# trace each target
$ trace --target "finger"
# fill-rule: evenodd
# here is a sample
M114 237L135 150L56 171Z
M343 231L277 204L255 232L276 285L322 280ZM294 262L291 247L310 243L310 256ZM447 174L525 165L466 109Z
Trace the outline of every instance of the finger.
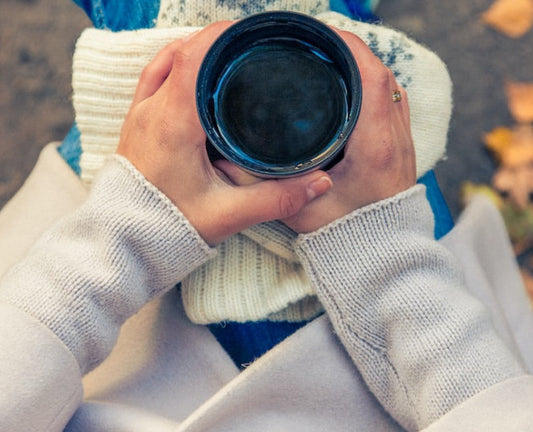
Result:
M402 112L404 117L404 121L410 126L411 121L410 118L410 108L408 94L406 90L402 87L399 90L401 94L402 102L401 100L402 108Z
M400 85L398 83L392 71L390 71L390 86L393 92L399 92L401 98L397 101L393 100L392 104L393 108L392 114L397 117L397 123L402 126L407 133L411 136L410 119L410 112L408 100L408 96L406 90Z
M199 124L199 120L195 106L196 88L196 82L200 66L208 50L216 39L225 30L231 25L231 22L221 21L210 25L198 32L192 35L178 47L174 54L171 71L164 85L168 85L168 94L173 95L173 97L167 100L166 109L171 117L181 116L185 122L191 124L196 128Z
M161 86L168 76L172 68L175 54L180 47L184 44L183 40L178 39L164 47L142 71L133 100L132 105L135 105L141 101L153 95Z
M352 32L344 31L333 27L333 30L337 32L347 45L352 53L352 54L359 65L365 65L365 67L372 68L382 64L381 60L374 54L366 43L360 38Z
M396 107L396 112L398 116L405 128L408 133L411 137L411 127L410 110L407 92L401 86L398 90L401 96L401 101L394 104Z
M220 21L209 25L203 29L188 36L180 47L174 54L173 65L171 75L178 75L177 79L179 82L179 75L186 71L190 71L197 74L199 67L207 52L214 42L221 34L224 31L234 23L230 21Z
M229 213L238 215L234 221L235 225L231 231L237 232L259 223L267 221L287 218L296 214L307 204L328 191L332 186L332 182L329 176L323 171L317 171L304 176L288 179L262 181L252 185L233 189L234 199L226 201L236 210Z
M240 186L246 186L255 184L263 180L246 172L233 163L229 162L229 160L221 159L214 162L213 165L218 169L223 172L226 177L234 184Z
M401 170L404 175L411 175L413 183L416 175L416 160L413 149L413 140L406 137L411 137L410 116L407 93L403 87L399 85L392 71L390 73L390 85L394 92L399 92L399 100L394 98L391 94L392 103L391 117L391 126L394 130L394 135L396 138L394 141L398 156L402 161L401 166L404 168Z
M380 127L387 127L388 118L390 119L393 102L392 101L392 92L396 87L396 83L392 88L391 83L393 79L391 71L379 62L367 75L367 82L363 86L367 89L363 93L362 102L362 106L356 126L351 138L356 137L358 139L349 139L346 146L345 155L350 157L350 153L359 152L368 147L371 151L373 146L370 144L370 140L374 140L377 131L374 127L369 129L369 125L380 125ZM346 162L350 159L345 157ZM384 118L386 121L384 125Z

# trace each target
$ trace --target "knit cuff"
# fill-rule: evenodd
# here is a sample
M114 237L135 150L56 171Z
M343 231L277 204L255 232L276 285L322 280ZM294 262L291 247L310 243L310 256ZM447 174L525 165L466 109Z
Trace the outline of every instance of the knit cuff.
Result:
M495 333L487 312L480 303L466 292L461 267L449 251L432 238L433 226L431 209L425 198L423 186L416 186L398 195L358 210L314 233L300 236L297 241L297 251L316 291L328 314L339 338L370 389L388 412L408 431L421 430L460 403L492 385L523 373L519 364Z
M116 155L105 167L95 183L90 196L84 205L45 234L27 257L7 274L0 288L0 301L11 303L38 319L55 333L74 354L83 373L93 368L107 356L115 343L121 324L149 301L175 285L191 271L208 260L215 253L168 198L151 184L124 158Z
M97 216L97 223L108 224L109 233L114 237L107 240L117 244L117 253L133 253L140 261L143 280L151 286L150 297L152 298L179 282L193 270L216 254L216 249L209 246L181 212L168 197L147 180L125 157L115 155L109 159L108 163L94 184L88 205Z
M433 237L434 221L429 204L425 196L425 185L416 185L390 198L370 204L334 221L327 225L309 234L300 234L295 241L295 247L300 257L307 250L313 250L313 254L320 254L320 249L323 245L328 248L333 247L339 247L348 251L358 242L378 243L385 239L389 241L397 242L403 239L396 234L413 231L425 236ZM332 247L332 241L338 244ZM327 258L327 255L320 258Z

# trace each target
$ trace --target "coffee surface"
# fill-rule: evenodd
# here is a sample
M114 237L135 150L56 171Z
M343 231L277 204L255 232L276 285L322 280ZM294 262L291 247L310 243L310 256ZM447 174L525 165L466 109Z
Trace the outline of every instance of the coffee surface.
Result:
M218 82L214 97L214 106L220 132L237 152L269 164L295 164L318 155L336 139L347 116L346 88L341 75L330 60L321 52L306 44L293 41L276 40L255 45L242 54L227 67Z

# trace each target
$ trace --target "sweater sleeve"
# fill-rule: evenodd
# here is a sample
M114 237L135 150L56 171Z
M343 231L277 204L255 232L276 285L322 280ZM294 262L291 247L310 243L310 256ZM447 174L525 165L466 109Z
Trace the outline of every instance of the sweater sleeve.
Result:
M85 204L46 233L33 248L27 257L7 273L0 285L0 302L13 306L31 316L53 332L73 354L83 375L97 366L110 352L116 341L121 325L145 304L175 285L191 271L208 260L215 252L203 240L178 209L125 159L115 155L100 174Z
M433 218L422 186L416 186L391 198L363 208L313 233L297 238L296 249L339 338L370 389L388 412L407 430L412 431L424 428L462 402L495 384L524 373L520 365L493 330L487 312L479 302L467 293L459 265L449 251L433 239Z

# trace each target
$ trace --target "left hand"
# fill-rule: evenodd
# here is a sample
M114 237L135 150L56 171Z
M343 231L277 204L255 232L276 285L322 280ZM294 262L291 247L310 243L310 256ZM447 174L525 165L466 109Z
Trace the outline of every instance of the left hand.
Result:
M230 26L231 22L218 22L186 38L175 41L162 50L143 71L129 112L124 123L117 152L130 160L137 169L178 207L208 244L215 245L231 235L258 223L270 220L287 218L297 213L308 203L331 187L331 181L325 172L318 171L293 179L271 180L249 185L237 185L210 163L206 149L206 138L197 113L195 96L196 80L200 65L208 49L219 35Z

